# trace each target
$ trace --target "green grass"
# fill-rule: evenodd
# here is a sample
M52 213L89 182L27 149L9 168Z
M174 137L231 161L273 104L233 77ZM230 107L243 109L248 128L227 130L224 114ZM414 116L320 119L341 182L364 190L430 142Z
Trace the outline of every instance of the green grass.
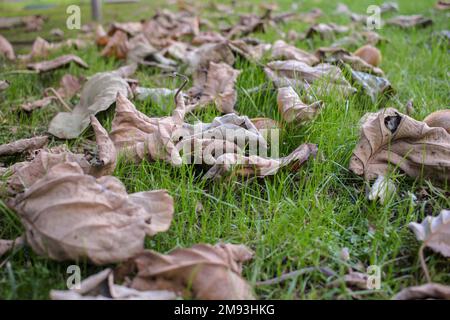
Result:
M175 199L175 215L170 230L146 240L146 247L163 253L177 247L188 247L198 242L214 243L221 241L246 244L255 251L255 258L245 266L244 275L251 283L310 266L330 267L340 275L345 275L348 266L338 257L342 248L349 247L351 258L347 265L362 271L369 265L379 265L382 269L381 290L354 293L357 297L369 299L387 299L404 287L426 283L417 255L419 244L407 227L408 223L450 207L448 186L438 188L425 181L414 181L404 176L396 177L399 188L399 194L383 205L365 200L365 182L347 170L350 156L358 138L358 120L367 112L377 111L381 106L359 95L346 99L336 93L321 97L326 107L316 120L306 125L290 125L283 128L281 134L281 154L285 155L304 142L317 143L320 151L317 160L309 161L297 174L284 170L275 176L263 180L220 182L204 182L198 169L191 166L176 168L162 162L133 165L120 162L114 174L122 180L129 192L165 188ZM449 56L446 47L439 47L430 38L431 32L448 28L445 13L431 10L435 0L419 1L398 0L402 14L420 13L434 19L434 26L424 29L406 30L385 26L378 32L391 41L378 46L383 54L382 68L399 94L385 105L404 111L403 103L414 98L416 119L422 119L430 112L449 107ZM56 104L28 115L20 111L19 106L24 100L39 98L44 88L56 85L65 73L88 76L97 72L115 69L121 62L100 57L98 48L92 47L76 53L91 65L87 71L72 66L67 70L58 70L48 75L18 74L0 75L11 82L11 88L0 96L0 143L45 132L50 120L59 109ZM0 268L0 299L46 299L51 288L65 289L67 263L58 263L36 255L28 248L13 253L9 258L10 266ZM344 285L330 289L326 284L333 280L316 271L275 285L254 287L257 296L262 299L352 299ZM238 112L252 117L263 116L280 119L276 104L276 92L268 90L248 95L245 90L267 82L262 69L245 61L238 61L235 67L242 70L238 83ZM140 9L135 5L105 7L105 20L129 21L151 16L157 8L153 1L141 1ZM450 268L448 259L426 250L426 259L433 281L450 284ZM22 233L20 221L4 204L0 201L0 238L14 238ZM320 20L347 23L347 18L332 15L336 5L335 1L302 1L300 7L306 10L319 6L326 15ZM157 78L154 70L141 68L136 76L144 86L164 86L175 88L179 83L170 78ZM146 102L135 102L138 109L150 116L168 115L174 106L170 99L164 106ZM42 34L54 27L64 28L65 5L41 12L51 17ZM34 13L19 11L21 4L0 4L2 14L13 16ZM3 34L10 40L32 40L39 34L8 31ZM368 5L382 1L345 1L354 12L364 13ZM195 114L197 118L207 122L219 114L212 106ZM314 47L330 45L333 40L311 42L297 42L296 46L312 51ZM282 30L306 31L307 25L300 22L290 22L280 26ZM114 113L114 108L97 115L108 128ZM86 277L103 268L82 264L82 276ZM255 36L269 43L280 37L273 31ZM417 205L412 205L410 194L416 194L425 188L430 196L420 197ZM78 140L67 142L74 150L85 138L92 138L92 132L88 130ZM89 13L85 4L82 8L83 22L87 22ZM281 9L290 9L289 0L280 3ZM3 72L21 67L1 65ZM21 159L9 158L1 160L8 164ZM195 210L198 201L204 206L200 213ZM52 144L66 143L55 139Z

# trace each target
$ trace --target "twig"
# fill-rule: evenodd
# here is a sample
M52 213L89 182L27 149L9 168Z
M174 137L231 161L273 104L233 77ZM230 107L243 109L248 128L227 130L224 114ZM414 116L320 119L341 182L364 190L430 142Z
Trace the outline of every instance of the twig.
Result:
M54 95L64 107L68 112L72 112L72 108L65 102L59 94L54 88L50 87L45 90L45 92L49 91L53 93Z
M315 271L319 271L327 276L336 276L336 273L332 270L326 267L307 267L302 269L290 272L274 278L272 279L261 281L257 281L255 284L256 286L277 284L289 279L297 277L301 275Z
M425 245L422 245L419 250L419 255L421 266L422 268L428 283L430 283L432 282L431 279L429 272L424 256L424 252Z
M180 93L185 86L186 86L189 81L189 78L185 75L181 74L177 72L173 72L170 76L177 77L177 76L183 78L183 83L180 87L176 92L174 97L175 103L176 105L177 103L177 98Z

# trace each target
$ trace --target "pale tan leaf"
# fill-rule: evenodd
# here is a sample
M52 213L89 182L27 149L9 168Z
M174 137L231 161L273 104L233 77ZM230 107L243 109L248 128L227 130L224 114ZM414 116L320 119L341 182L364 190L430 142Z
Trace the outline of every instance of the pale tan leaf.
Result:
M138 269L138 273L132 284L133 288L140 290L150 290L171 288L173 290L182 290L181 294L189 296L188 289L194 298L211 300L222 299L254 299L251 288L241 276L242 268L242 263L251 259L253 254L245 245L218 244L214 246L203 244L199 244L187 249L176 249L166 255L147 250L140 253L134 259Z
M93 161L91 161L92 169L96 171L95 174L91 172L94 176L99 176L108 175L112 174L115 168L117 155L115 147L109 136L107 132L101 125L94 115L90 115L91 124L95 133L96 140L98 151L97 155Z
M450 257L450 210L442 210L440 214L435 217L429 216L424 219L421 224L413 222L409 224L409 228L415 233L417 239L423 242L423 245L430 248L436 252L440 253L446 257Z
M127 96L131 91L126 81L119 75L115 72L106 72L102 73L98 73L91 77L87 83L82 88L80 102L71 112L60 112L51 120L48 131L55 136L59 138L70 139L76 138L90 124L90 115L94 115L109 108L115 101L118 93Z
M32 70L35 70L39 72L46 72L61 68L66 67L72 62L73 62L83 68L88 68L88 65L79 57L70 53L69 55L64 55L59 57L52 60L34 63L28 64L27 67Z
M450 135L450 109L445 109L447 110L441 110L434 112L430 114L423 120L428 126L433 127L440 127L444 128Z
M350 162L349 169L358 175L363 175L367 179L374 179L380 175L386 175L397 167L413 178L422 177L442 182L450 179L450 134L442 128L430 128L426 123L412 119L392 108L388 108L367 116L363 121L360 139L353 152Z
M26 240L36 253L58 261L86 259L97 265L120 262L132 257L143 250L145 236L154 234L168 229L173 215L173 199L163 190L144 192L128 195L123 185L117 178L106 176L97 179L92 176L84 174L80 166L76 163L67 162L56 165L50 169L46 175L34 183L31 187L8 202L9 206L17 212L26 230Z
M309 105L303 103L298 95L292 87L284 87L278 89L277 101L278 105L278 109L282 116L285 121L289 123L295 121L300 123L309 121L315 118L320 110L322 106L321 100Z
M307 64L311 66L319 63L318 58L314 55L288 44L282 40L277 40L272 47L272 59L281 60L296 60Z
M408 28L425 27L429 26L433 24L432 20L421 15L402 15L389 19L386 24L397 26L398 27L407 29Z
M43 147L47 144L48 140L48 136L37 136L35 137L26 139L22 139L6 144L0 145L0 156L12 155L25 152L31 152L35 150L39 149Z
M417 286L409 287L402 290L393 297L394 300L408 300L429 299L439 299L450 300L450 286L445 285L436 283L426 283L428 284Z
M16 58L13 47L9 41L1 35L0 36L0 56L3 56L10 60L14 60Z

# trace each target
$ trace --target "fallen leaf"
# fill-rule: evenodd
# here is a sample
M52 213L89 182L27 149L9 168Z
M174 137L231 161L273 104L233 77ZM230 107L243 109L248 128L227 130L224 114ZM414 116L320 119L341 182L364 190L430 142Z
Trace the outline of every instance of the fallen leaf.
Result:
M232 51L226 42L220 43L211 43L200 46L196 50L189 52L186 58L188 65L187 74L193 74L194 79L204 78L206 82L206 73L209 67L210 62L219 63L223 62L231 66L235 63L235 58Z
M95 172L89 172L95 176L101 176L108 175L112 174L115 168L117 155L115 147L106 130L102 126L93 114L90 117L91 124L95 133L96 141L98 148L97 152L97 156L90 162Z
M277 40L272 47L272 59L283 60L296 60L304 63L311 66L320 63L316 56L300 49L299 49L294 46L288 44L282 40Z
M374 179L380 175L387 175L392 169L399 168L409 176L414 178L421 177L427 178L445 183L445 180L450 180L450 135L442 128L430 128L426 123L412 119L392 108L388 108L366 116L362 123L360 140L354 150L349 165L351 171L358 175L363 175L367 180Z
M402 290L393 297L394 300L408 300L429 299L439 299L450 300L450 286L440 284L436 283L428 283L423 285L410 287L406 288Z
M319 83L318 91L321 93L326 93L334 89L346 95L352 94L356 91L347 81L339 68L330 64L322 63L312 67L302 62L294 60L288 60L286 61L274 61L268 63L264 70L268 78L274 83L277 88L289 86L301 88L308 91L311 87L311 84Z
M386 24L397 26L398 27L407 29L408 28L425 27L429 26L433 24L432 20L421 15L402 15L389 19Z
M333 23L320 23L310 27L306 32L304 36L304 38L312 38L316 35L319 35L320 38L323 39L333 38L335 34L345 33L349 31L349 29L347 26L343 26L337 25Z
M120 93L126 97L131 90L126 81L116 72L104 72L96 74L89 79L83 87L80 100L77 106L70 112L60 112L51 120L48 131L53 135L62 139L72 139L78 137L83 130L89 125L90 121L89 117L107 109L115 102L117 94Z
M124 32L130 36L134 36L142 32L143 30L143 26L141 22L125 22L121 23L117 22L113 22L115 23L112 23L108 31L108 35L113 35L119 30L123 32Z
M434 7L439 10L449 10L450 8L450 2L441 0L437 1Z
M0 80L0 92L6 90L10 85L10 83L6 80Z
M442 110L436 111L427 116L423 121L424 122L430 127L440 127L444 128L450 135L450 109L445 109L447 110Z
M113 36L109 37L105 47L101 52L101 56L112 57L119 59L124 59L127 57L128 49L128 37L126 32L120 30L116 30Z
M22 139L6 144L0 145L0 156L7 156L21 153L26 152L31 152L35 150L40 149L46 145L48 141L48 136L37 136L35 137L26 139Z
M424 219L421 224L413 222L409 224L409 228L413 231L417 239L423 242L423 246L430 248L434 251L440 253L446 257L450 257L450 210L442 210L440 214L436 217L429 216Z
M395 195L397 188L395 184L392 180L387 177L383 176L379 176L375 181L371 188L369 193L367 197L370 200L374 201L375 200L379 200L383 205L388 200L394 195Z
M289 123L294 121L300 123L309 121L316 117L322 106L321 100L309 105L303 103L298 95L292 87L284 87L278 89L277 101L278 105L278 109L282 116L285 121Z
M206 105L204 104L214 103L219 111L223 113L231 113L235 112L234 107L237 98L237 94L235 88L235 84L240 71L234 69L225 63L218 63L210 62L206 77L206 81L201 88L199 84L194 84L195 88L190 92L195 92L195 96L199 96L198 101L200 105Z
M26 231L26 241L36 253L58 261L71 260L78 261L85 258L97 265L120 262L130 258L143 250L145 236L165 231L169 228L173 213L173 200L164 190L141 192L128 195L123 185L117 178L106 176L97 179L92 176L84 174L82 169L77 163L71 162L54 165L46 175L37 181L23 193L10 200L7 204L19 215Z
M164 290L144 291L140 291L121 285L114 284L114 272L110 269L106 269L85 279L80 283L80 287L69 290L50 290L50 298L53 300L129 300L172 300L178 297L172 292Z
M381 52L376 48L370 45L366 45L362 47L361 47L354 52L354 55L359 57L366 62L371 65L375 67L379 66L381 62L382 58Z
M206 244L197 244L190 248L176 249L165 255L148 250L141 252L133 259L137 266L138 272L132 283L131 287L140 290L153 290L170 288L179 294L197 299L212 300L245 300L254 299L251 288L241 276L242 270L242 263L252 258L253 253L245 245L219 244L213 246Z
M366 94L371 98L372 102L376 102L379 98L388 97L395 93L394 89L386 78L380 77L363 72L351 70L352 77L354 82L361 86Z
M245 156L241 154L231 153L226 153L217 158L216 162L204 176L204 179L216 179L224 177L227 174L244 177L263 177L276 174L280 169L286 166L290 167L292 171L296 171L303 163L307 161L310 156L315 156L317 152L317 146L313 144L302 144L289 155L278 159L271 159L255 155Z
M0 36L0 55L5 57L10 60L14 60L16 58L13 47L9 41L1 35Z
M35 63L27 64L28 69L35 70L38 72L46 72L58 69L64 67L68 66L72 62L84 68L88 68L88 66L82 59L75 55L70 54L68 55L64 55L59 57L52 60Z
M21 248L25 243L25 239L22 235L21 237L19 237L14 240L8 240L0 239L0 257L1 257L5 254L11 250L15 248Z

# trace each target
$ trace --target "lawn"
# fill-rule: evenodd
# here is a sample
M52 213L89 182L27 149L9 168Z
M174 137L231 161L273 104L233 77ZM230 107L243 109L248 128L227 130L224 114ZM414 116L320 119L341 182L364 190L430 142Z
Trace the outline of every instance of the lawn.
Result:
M280 153L286 155L302 143L316 143L320 149L316 159L308 161L298 172L283 170L275 176L262 179L205 182L199 169L189 164L175 168L164 162L145 162L135 165L120 161L113 175L123 181L129 193L155 189L167 189L175 202L175 214L170 230L146 240L146 247L164 253L178 247L188 247L197 243L216 243L220 241L245 244L255 251L254 259L245 265L243 276L254 286L256 295L261 299L389 299L404 287L426 283L417 254L420 244L406 225L411 221L421 221L427 215L437 215L441 209L450 208L449 186L434 186L428 181L411 179L403 175L395 176L398 194L384 204L366 200L367 183L348 170L348 162L359 137L359 120L366 112L375 112L383 106L357 94L347 99L337 93L318 97L324 101L325 108L315 120L305 125L282 125ZM413 118L421 120L432 111L450 108L449 60L448 47L438 45L431 37L432 32L448 29L448 13L433 10L434 0L398 0L400 14L422 14L433 19L433 25L427 28L403 30L392 26L384 26L378 32L390 41L378 44L383 56L381 67L398 94L384 104L405 113L405 103L412 98L414 102ZM57 103L29 114L20 110L20 104L28 100L41 98L43 89L56 86L65 73L88 76L120 66L122 61L100 57L98 48L92 46L75 52L89 64L89 70L72 67L43 75L9 72L23 68L0 62L0 78L11 82L9 90L0 94L0 144L46 132L49 121L61 109ZM37 255L28 247L8 256L9 264L2 264L4 257L0 258L0 299L48 299L50 289L65 289L69 262L59 263ZM261 66L239 59L234 67L242 71L237 82L238 99L235 108L242 115L280 119L274 90L248 91L267 82ZM21 54L29 50L27 43L39 36L50 39L49 30L56 27L66 30L66 37L77 33L65 29L66 3L46 10L23 10L23 3L2 3L0 7L1 16L13 16L40 13L50 18L41 32L0 31ZM159 7L174 7L163 1L151 0L131 5L104 5L104 25L112 21L135 21L152 16ZM346 274L349 267L364 272L370 264L381 267L381 288L377 290L347 290L345 283L330 288L328 284ZM0 239L13 239L23 232L20 220L5 204L5 199L0 199ZM439 283L450 284L450 264L447 258L426 249L425 256L432 280ZM336 1L309 0L299 2L298 10L307 11L316 7L325 12L319 21L347 24L349 19L341 15L334 15ZM170 77L160 76L155 68L140 67L135 76L143 86L177 88L181 82ZM338 276L329 277L318 271L308 272L273 285L254 285L260 281L312 266L331 268ZM148 101L133 101L140 111L151 116L169 115L175 104L170 98L159 104ZM67 141L52 138L50 145L67 143L73 151L82 149L83 140L94 136L89 128L78 139ZM220 114L214 107L208 107L188 117L188 123L199 119L207 123ZM297 42L296 46L311 52L321 46L331 45L333 39ZM383 2L374 0L346 1L352 12L364 13L369 5ZM279 26L282 31L304 31L309 27L306 23L290 21ZM281 37L275 30L251 35L270 44ZM96 115L108 130L114 114L114 108ZM80 265L83 278L103 269L85 263ZM84 3L82 7L82 23L90 22L89 6ZM277 1L282 11L291 9L291 0ZM341 257L342 248L348 248L351 258L345 262ZM22 158L12 157L0 160L6 164L14 163ZM54 57L70 50L64 49L49 56ZM387 13L384 18L392 17L396 13ZM199 202L203 208L197 211Z

